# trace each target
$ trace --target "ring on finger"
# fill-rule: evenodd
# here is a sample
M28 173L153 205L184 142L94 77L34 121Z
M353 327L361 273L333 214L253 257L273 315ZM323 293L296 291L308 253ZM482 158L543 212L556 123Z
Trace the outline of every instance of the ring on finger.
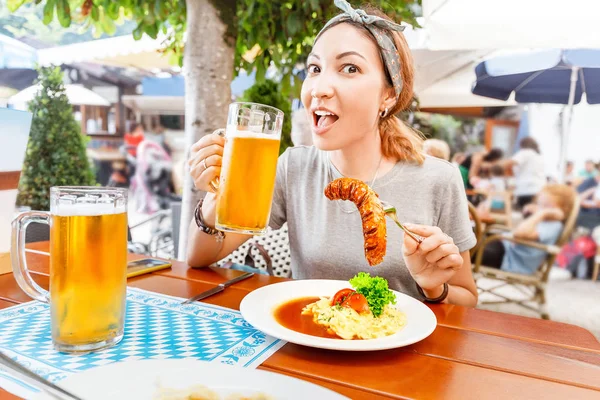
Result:
M218 190L218 189L215 184L214 181L210 181L209 184L210 188L216 193Z
M208 158L204 158L201 163L201 164L203 167L205 171L206 169L207 171L208 167L206 163L206 159Z

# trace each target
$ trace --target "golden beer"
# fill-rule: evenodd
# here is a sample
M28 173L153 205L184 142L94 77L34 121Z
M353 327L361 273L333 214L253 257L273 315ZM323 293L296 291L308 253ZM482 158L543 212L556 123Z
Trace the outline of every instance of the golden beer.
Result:
M226 138L223 162L217 198L216 221L216 228L220 230L254 234L263 233L268 225L275 180L280 143L278 135L263 135L250 132L238 131Z
M100 204L91 205L82 210L73 204L58 210L51 215L50 268L51 327L54 342L61 347L76 349L81 346L106 343L122 338L125 313L127 253L127 213L113 210L112 205ZM89 215L88 208L98 211L98 215Z
M50 188L50 211L27 211L18 215L12 222L11 258L14 276L20 288L32 298L50 305L52 341L55 349L62 352L87 352L118 344L123 337L125 313L127 261L127 189L118 188L57 186ZM30 274L24 250L27 225L32 222L50 224L50 290L46 291L34 282Z

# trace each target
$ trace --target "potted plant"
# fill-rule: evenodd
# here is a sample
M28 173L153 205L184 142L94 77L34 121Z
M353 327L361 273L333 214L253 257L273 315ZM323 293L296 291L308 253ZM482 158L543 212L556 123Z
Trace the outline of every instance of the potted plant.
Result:
M72 107L68 100L63 82L62 72L59 67L47 67L38 69L38 81L40 89L28 106L29 111L33 114L30 135L20 179L17 205L35 210L49 210L49 189L53 186L84 186L95 185L95 177L86 153L86 139L81 135L79 125L73 115ZM48 233L48 225L32 224L28 231L28 238L47 239Z

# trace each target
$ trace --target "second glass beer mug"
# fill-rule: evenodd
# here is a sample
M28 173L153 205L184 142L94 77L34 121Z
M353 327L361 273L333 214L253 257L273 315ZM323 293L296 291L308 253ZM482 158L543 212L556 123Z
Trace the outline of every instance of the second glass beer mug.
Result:
M16 217L12 225L12 246L11 253L14 275L20 287L32 298L51 304L51 328L53 344L58 351L71 352L86 352L114 345L123 339L126 299L127 237L127 189L88 187L51 187L50 212L28 211ZM37 285L30 276L25 259L25 234L27 226L30 222L46 223L50 224L50 287L48 292Z
M281 134L284 116L283 112L273 107L252 103L234 103L230 105L226 130L226 142L224 150L221 173L217 192L216 229L225 231L256 235L264 233L268 226L275 181Z

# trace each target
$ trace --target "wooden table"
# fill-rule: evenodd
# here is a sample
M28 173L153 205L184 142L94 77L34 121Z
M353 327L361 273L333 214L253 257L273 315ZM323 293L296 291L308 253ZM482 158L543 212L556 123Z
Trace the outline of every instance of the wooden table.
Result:
M600 343L585 329L566 324L450 305L431 305L438 320L438 327L430 337L414 345L393 350L355 353L323 350L288 344L264 362L259 368L300 378L332 389L354 399L399 399L404 398L429 399L600 399ZM217 269L192 270L184 263L172 262L174 268L130 279L129 286L186 298L240 273L236 271ZM244 295L259 287L280 281L282 279L264 276L255 276L226 289L224 292L205 299L209 303L237 309ZM0 309L30 300L20 289L11 274L0 275ZM37 253L28 253L27 258L35 280L43 287L48 287L48 256ZM0 389L0 400L16 398ZM48 249L45 242L32 247L42 251ZM132 254L130 259L141 258Z

